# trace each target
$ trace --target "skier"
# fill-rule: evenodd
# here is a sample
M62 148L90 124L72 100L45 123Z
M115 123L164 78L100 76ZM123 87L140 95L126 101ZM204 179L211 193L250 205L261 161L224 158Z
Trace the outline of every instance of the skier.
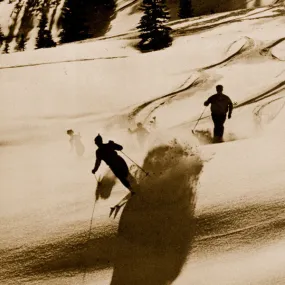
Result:
M130 192L131 196L135 194L129 181L133 177L130 173L127 165L123 158L118 155L116 151L120 151L124 148L121 145L117 144L112 141L110 141L106 144L103 143L103 139L99 133L94 140L95 144L99 147L96 151L96 160L95 165L92 171L93 174L95 174L99 168L102 160L108 165L114 174L121 182ZM128 194L122 201L115 206L111 208L110 216L115 208L118 212L120 207L129 199L130 195Z
M208 98L208 100L204 102L204 106L209 106L207 105L211 104L211 113L212 119L214 123L214 142L221 142L223 137L224 129L224 124L226 119L227 113L228 111L228 119L230 119L232 114L233 106L231 99L227 96L223 94L223 86L221 85L217 85L216 88L217 94L213 95L212 96Z
M75 132L71 129L67 130L67 134L70 136L70 140L71 150L69 151L72 151L75 145L75 149L78 156L82 156L84 154L85 148L82 142L81 143L81 138L80 133L76 134L73 133Z
M130 128L128 129L129 133L134 134L132 133L136 133L137 135L138 142L142 145L144 145L149 134L149 132L143 127L142 123L138 123L136 129L132 131Z
M154 116L150 122L149 122L151 127L154 129L156 129L156 116Z

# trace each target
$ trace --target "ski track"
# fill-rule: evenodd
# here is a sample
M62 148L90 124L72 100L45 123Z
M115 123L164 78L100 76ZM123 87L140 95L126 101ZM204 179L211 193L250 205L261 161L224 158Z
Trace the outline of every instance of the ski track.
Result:
M121 12L125 10L138 2L140 2L138 0L134 0L124 5L123 6L116 10L116 12Z
M276 47L278 44L282 43L285 39L285 37L284 37L282 38L281 38L277 40L276 40L271 44L264 48L260 51L260 54L264 56L271 56L271 58L276 59L282 61L284 60L282 60L272 53L272 48Z
M245 37L246 41L239 49L228 56L224 59L218 62L211 65L193 70L192 74L177 88L179 89L170 93L154 99L149 101L142 104L137 107L135 107L133 111L128 114L129 120L133 120L138 114L147 108L151 107L153 104L157 104L153 107L149 109L151 109L143 120L144 124L152 114L159 108L171 102L174 98L177 99L177 96L186 91L190 89L199 85L203 84L204 80L207 75L203 75L203 72L221 66L226 65L234 60L242 59L246 52L248 54L256 51L256 45L255 40L249 37ZM237 40L231 43L227 49L227 51L236 43L239 41ZM197 75L198 74L196 79L192 80L190 79L195 75L195 71ZM235 107L235 109L244 105L240 104ZM254 100L254 104L258 98L258 96ZM203 119L210 116L207 116L200 119ZM186 84L188 85L185 88L184 85ZM252 101L248 100L248 104ZM198 120L198 119L193 121L194 122ZM213 71L214 75L216 73ZM186 83L190 81L190 83ZM270 95L274 95L275 93ZM264 96L264 94L260 96ZM188 97L192 95L186 96ZM263 99L267 97L261 98Z
M215 28L227 25L234 23L236 23L247 20L247 21L251 21L253 20L270 18L279 17L282 15L284 15L285 11L279 11L274 15L266 16L262 16L254 18L245 18L253 15L243 16L239 18L233 19L210 25L205 25L191 28L193 27L188 28L188 29L184 27L180 29L179 28L173 32L175 36L184 36L197 33L204 32L205 30L209 31L211 29L215 29ZM274 9L276 9L276 7L272 7L267 9L267 11ZM239 12L242 13L246 14L246 12L244 11ZM261 11L264 12L266 11Z
M72 60L68 60L52 62L53 61L48 62L36 63L32 64L20 65L8 66L4 67L0 67L0 70L9 69L19 68L30 67L41 66L46 65L50 65L66 63L81 62L90 61L101 60L105 60L120 59L127 58L127 56L119 56L115 57L108 57L92 58L78 59Z
M174 96L175 96L181 92L185 91L196 85L199 81L199 77L188 83L185 87L179 88L179 89L167 94L157 98L153 99L142 104L137 107L135 107L133 111L128 114L130 115L128 115L130 119L134 119L134 117L140 113L143 110L150 105L157 102L157 101L162 100L169 97ZM187 82L193 76L191 76L185 81ZM165 102L164 100L159 106L163 105ZM185 84L184 82L183 86Z
M221 65L230 63L233 59L237 59L238 56L243 57L241 56L245 53L243 52L249 52L253 50L255 46L255 41L252 39L248 37L244 37L246 38L246 42L235 52L227 57L223 60L219 62L209 66L202 68L202 70L207 70ZM228 49L237 42L239 41L235 41L230 45Z

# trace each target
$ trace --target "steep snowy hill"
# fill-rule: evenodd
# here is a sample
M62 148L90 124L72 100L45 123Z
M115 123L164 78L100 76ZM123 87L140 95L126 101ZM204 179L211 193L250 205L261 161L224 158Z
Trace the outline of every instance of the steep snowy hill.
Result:
M228 12L172 22L175 38L172 46L164 50L142 54L133 48L135 31L80 43L73 43L49 49L1 55L0 78L0 159L0 284L30 284L49 285L108 284L117 285L146 284L205 285L284 284L285 188L285 134L283 130L285 115L285 70L284 5L277 4L273 6ZM110 208L128 192L103 163L96 175L103 179L100 186L91 172L94 165L94 138L99 132L105 141L112 140L124 146L122 155L130 167L134 164L130 158L152 174L146 177L135 167L131 168L140 185L140 192L131 199L115 220L108 218ZM214 93L216 84L224 84L225 92L236 103L232 118L225 123L225 143L211 145L212 123L208 107L197 127L195 136L191 132L204 109L203 102ZM70 148L67 128L80 133L85 149L84 156L78 157ZM129 133L128 128L134 128L137 122L143 122L150 132L147 144L141 147L136 136ZM156 116L156 127L149 123Z

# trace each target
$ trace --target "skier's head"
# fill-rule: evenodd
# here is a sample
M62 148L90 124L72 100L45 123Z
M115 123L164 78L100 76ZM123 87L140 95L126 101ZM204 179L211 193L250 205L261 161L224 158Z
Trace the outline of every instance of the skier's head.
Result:
M223 92L223 86L221 85L217 85L216 88L217 93L220 94Z
M75 132L71 129L67 130L67 132L68 135L73 135L74 133Z
M140 128L142 127L142 123L138 122L140 123L137 123L137 127Z
M95 137L94 141L97 146L99 146L103 144L103 140L100 134L99 134Z

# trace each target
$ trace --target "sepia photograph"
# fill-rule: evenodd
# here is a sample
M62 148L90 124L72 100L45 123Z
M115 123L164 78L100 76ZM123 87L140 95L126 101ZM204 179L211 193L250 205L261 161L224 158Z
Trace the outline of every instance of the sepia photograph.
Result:
M0 285L285 285L285 20L285 0L0 0Z

